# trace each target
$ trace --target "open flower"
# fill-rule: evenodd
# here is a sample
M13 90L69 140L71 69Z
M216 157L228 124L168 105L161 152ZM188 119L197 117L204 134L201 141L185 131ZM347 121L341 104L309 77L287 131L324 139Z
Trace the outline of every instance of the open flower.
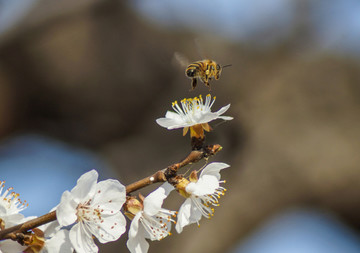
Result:
M19 194L12 191L13 190L12 186L3 192L5 185L5 181L0 181L0 230L17 225L24 222L34 217L25 218L20 212L28 206L25 200L23 203L19 198ZM22 252L26 247L22 246L18 243L14 241L10 240L5 240L0 242L0 252L10 252L8 253L17 252Z
M102 243L117 240L125 231L126 220L120 210L126 199L126 192L125 188L119 181L110 179L101 182L97 182L98 174L94 169L84 174L78 179L77 184L71 191L65 191L61 197L61 201L56 210L57 220L61 226L68 226L74 224L70 230L69 236L72 245L78 253L85 253L98 252L98 248L93 241L92 234Z
M152 240L160 240L171 234L170 232L171 226L171 222L176 222L171 218L175 216L176 212L161 208L164 200L174 188L170 184L166 183L151 193L144 199L142 203L132 197L126 205L126 209L128 213L128 216L132 218L132 221L129 232L127 246L131 253L143 253L148 251L149 245L145 239L146 238Z
M215 101L216 97L211 100L211 96L212 95L208 94L204 102L201 95L198 97L186 99L181 100L181 108L176 101L172 103L172 107L175 112L167 111L165 118L160 118L156 120L159 125L166 128L170 130L174 129L183 128L183 135L186 135L190 127L190 133L191 137L204 138L204 131L210 131L211 129L209 122L218 119L228 120L232 120L234 118L227 116L220 116L224 113L229 109L230 105L225 106L216 112L211 112L211 108Z
M189 182L187 179L183 178L176 186L177 191L183 196L187 198L180 208L177 221L176 228L177 232L181 234L183 227L193 223L198 223L202 216L209 218L213 217L214 210L211 206L219 206L218 199L220 196L225 194L226 189L220 186L220 184L226 181L220 181L220 170L221 170L230 166L224 163L214 162L206 166L202 171L198 180L196 175L192 174Z
M16 214L25 209L28 205L25 200L23 203L19 198L19 194L11 191L13 190L12 186L3 192L3 190L5 186L5 181L0 181L0 218L4 218L6 216L10 216Z

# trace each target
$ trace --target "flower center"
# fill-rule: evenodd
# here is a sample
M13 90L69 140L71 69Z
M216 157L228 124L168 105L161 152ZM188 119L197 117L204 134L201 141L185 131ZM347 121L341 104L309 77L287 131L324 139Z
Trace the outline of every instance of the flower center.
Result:
M92 208L94 207L90 206L91 202L91 199L84 203L80 203L77 207L77 211L76 213L78 222L91 222L98 223L98 222L102 223L103 221L101 214L104 210L99 208L101 207L99 205L98 208Z
M159 212L154 217L147 215L144 212L143 214L140 218L140 222L142 223L144 228L154 239L161 240L166 237L166 236L171 235L169 223L172 222L176 225L176 221L171 217L176 217L176 212L165 210L163 210Z
M18 193L12 192L10 192L14 189L11 187L6 190L3 194L1 194L5 186L5 181L0 181L0 205L1 205L7 209L8 213L9 214L18 213L23 210L28 206L28 202L27 204L26 201L22 202L19 197L20 196Z
M225 188L220 186L220 187L216 189L214 193L212 194L201 196L192 196L193 204L194 202L195 206L199 209L203 216L210 219L213 215L214 213L214 208L210 207L212 206L218 206L220 205L218 200L221 196L225 195L226 190ZM220 181L220 183L224 182L226 181Z

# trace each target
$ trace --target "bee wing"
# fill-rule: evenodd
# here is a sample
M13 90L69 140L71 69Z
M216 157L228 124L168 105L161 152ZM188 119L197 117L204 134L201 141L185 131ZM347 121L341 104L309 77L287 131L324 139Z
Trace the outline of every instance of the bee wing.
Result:
M180 64L181 67L187 67L190 63L188 59L183 55L177 52L174 53L173 62L179 64Z

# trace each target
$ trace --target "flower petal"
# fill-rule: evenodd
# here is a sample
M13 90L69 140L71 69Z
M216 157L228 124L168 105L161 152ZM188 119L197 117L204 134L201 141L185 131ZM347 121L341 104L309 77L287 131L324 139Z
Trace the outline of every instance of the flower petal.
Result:
M175 125L175 124L174 120L166 118L158 118L160 119L156 119L157 124L158 124L163 127L166 128L168 128L174 125Z
M160 210L164 200L170 193L174 188L173 186L166 182L161 186L157 189L148 195L144 200L144 211L147 215L152 216L158 213Z
M125 187L119 181L110 179L99 182L95 187L96 193L92 201L93 205L99 206L103 209L102 214L112 214L119 211L124 203L126 199L126 191Z
M141 253L148 252L149 246L149 245L145 239L145 231L139 220L141 216L141 212L139 212L134 218L131 223L129 232L128 234L129 238L127 242L127 246L131 253Z
M65 229L61 229L50 239L45 241L44 253L45 252L51 253L55 252L64 253L72 252L73 250L70 240L69 235L69 231Z
M90 231L101 243L105 243L119 239L122 234L126 231L126 220L124 216L121 212L119 212L113 215L102 215L103 220L99 223L88 224L89 226Z
M183 204L181 206L178 213L177 223L175 227L177 232L180 233L182 232L183 228L184 227L190 224L191 208L191 199L189 198L187 198Z
M197 196L202 196L206 195L213 194L215 191L219 186L219 181L215 176L209 175L205 175L200 178L199 178L198 182L194 183L189 183L186 187L186 191L191 194Z
M235 118L228 116L218 116L218 119L228 120L232 120Z
M198 124L202 124L207 123L214 120L218 118L218 115L214 113L210 112L209 112L205 114L203 114L199 117L196 119L196 123Z
M57 220L61 226L66 226L70 225L75 222L77 218L76 213L76 208L78 204L74 200L72 195L69 191L65 191L62 195L60 203L57 208L56 211Z
M71 193L75 201L79 203L81 201L85 199L89 199L92 198L95 192L95 186L97 182L98 176L98 174L96 170L92 170L84 174L77 180L77 184L71 191Z
M185 122L184 118L176 113L169 111L168 110L164 118L160 118L155 121L161 126L166 128L170 130L172 129L181 128L187 125L192 125Z
M16 253L23 252L26 248L26 246L21 246L18 242L10 240L5 240L0 242L0 252L7 253Z
M60 229L60 225L58 221L57 220L52 222L51 222L38 227L40 229L44 232L45 237L53 237Z
M230 167L231 166L225 163L215 162L208 164L202 171L200 175L200 179L203 175L211 175L215 176L219 181L221 177L220 173L220 170Z
M181 116L180 115L176 113L171 111L167 111L166 116L165 114L165 118L174 120L176 122L181 122L183 121Z
M72 246L74 247L77 253L96 253L98 252L98 248L94 242L91 234L84 226L84 224L80 222L80 223L75 224L71 229L69 235Z
M228 105L223 107L215 113L218 115L221 115L227 111L229 109L230 105L229 103Z
M201 205L201 200L199 198L191 197L191 206L190 213L189 224L196 223L201 219L203 215L202 213L197 206ZM197 204L199 205L195 205L194 201L195 202L199 203Z

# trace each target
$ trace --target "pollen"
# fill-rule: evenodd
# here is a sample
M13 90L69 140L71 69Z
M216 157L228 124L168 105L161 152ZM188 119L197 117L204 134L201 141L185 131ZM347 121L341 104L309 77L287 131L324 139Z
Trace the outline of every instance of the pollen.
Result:
M27 201L21 201L20 197L19 199L20 194L11 191L15 188L12 187L9 187L7 190L2 193L3 190L5 186L5 181L0 181L0 201L5 208L8 209L9 213L17 213L25 209L28 205L29 204L25 202Z

